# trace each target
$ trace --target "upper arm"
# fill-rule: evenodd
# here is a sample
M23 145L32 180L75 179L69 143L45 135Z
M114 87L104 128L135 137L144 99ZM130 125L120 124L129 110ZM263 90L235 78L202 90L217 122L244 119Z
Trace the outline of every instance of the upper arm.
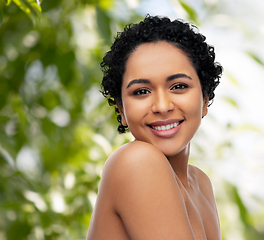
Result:
M183 198L179 187L169 163L165 156L157 149L152 145L140 142L137 142L125 147L112 156L106 165L105 173L106 181L111 193L111 197L114 208L116 212L120 217L131 239L143 240L148 239L171 239L175 240L180 239L192 240L195 239L190 223Z

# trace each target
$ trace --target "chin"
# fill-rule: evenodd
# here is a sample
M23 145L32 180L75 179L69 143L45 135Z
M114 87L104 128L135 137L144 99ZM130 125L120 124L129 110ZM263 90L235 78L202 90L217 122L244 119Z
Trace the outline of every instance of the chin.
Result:
M176 145L172 146L168 145L162 146L155 146L168 158L173 157L177 155L185 149L187 145L186 144L183 146L174 146Z

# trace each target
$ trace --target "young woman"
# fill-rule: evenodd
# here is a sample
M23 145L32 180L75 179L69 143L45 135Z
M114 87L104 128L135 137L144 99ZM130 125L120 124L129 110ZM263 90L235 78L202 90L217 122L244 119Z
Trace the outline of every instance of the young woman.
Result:
M94 210L88 232L87 240L195 240L221 240L218 215L211 183L206 174L196 167L188 164L191 140L199 127L201 120L207 113L207 108L214 97L214 92L222 72L222 68L215 60L214 48L205 42L205 37L199 33L194 26L179 20L171 21L165 18L147 16L143 21L137 24L127 26L124 31L118 35L110 50L104 58L102 64L104 75L102 83L103 95L107 97L110 105L114 105L118 114L119 125L118 130L121 134L129 128L136 140L118 148L107 160L104 167L96 204Z

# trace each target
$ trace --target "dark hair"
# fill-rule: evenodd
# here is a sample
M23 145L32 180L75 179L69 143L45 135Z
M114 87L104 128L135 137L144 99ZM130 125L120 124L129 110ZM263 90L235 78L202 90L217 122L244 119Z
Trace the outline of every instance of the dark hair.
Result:
M182 20L177 20L171 21L168 17L148 16L138 24L131 24L126 26L123 32L118 33L112 46L110 51L106 53L101 66L104 76L102 82L102 93L108 100L109 106L114 106L117 113L118 114L117 119L120 124L118 128L119 133L125 133L129 126L123 126L121 122L121 116L118 110L117 105L122 104L121 93L121 89L123 76L125 69L126 62L131 54L140 44L154 42L165 41L174 45L178 48L185 52L191 61L195 69L200 80L203 96L208 97L211 105L214 95L215 97L214 91L218 84L222 73L222 66L218 63L215 62L215 57L214 48L205 42L206 37L199 33L197 27Z

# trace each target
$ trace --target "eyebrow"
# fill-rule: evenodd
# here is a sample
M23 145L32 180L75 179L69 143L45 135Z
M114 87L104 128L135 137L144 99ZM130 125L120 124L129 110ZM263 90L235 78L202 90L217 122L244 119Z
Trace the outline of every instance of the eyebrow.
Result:
M167 82L180 78L187 78L191 80L193 79L189 76L185 74L181 73L177 74L174 74L168 77L167 76L166 82ZM150 80L146 79L142 78L144 79L135 79L129 82L126 88L129 88L131 85L136 84L142 84L140 83L149 84L152 82Z

